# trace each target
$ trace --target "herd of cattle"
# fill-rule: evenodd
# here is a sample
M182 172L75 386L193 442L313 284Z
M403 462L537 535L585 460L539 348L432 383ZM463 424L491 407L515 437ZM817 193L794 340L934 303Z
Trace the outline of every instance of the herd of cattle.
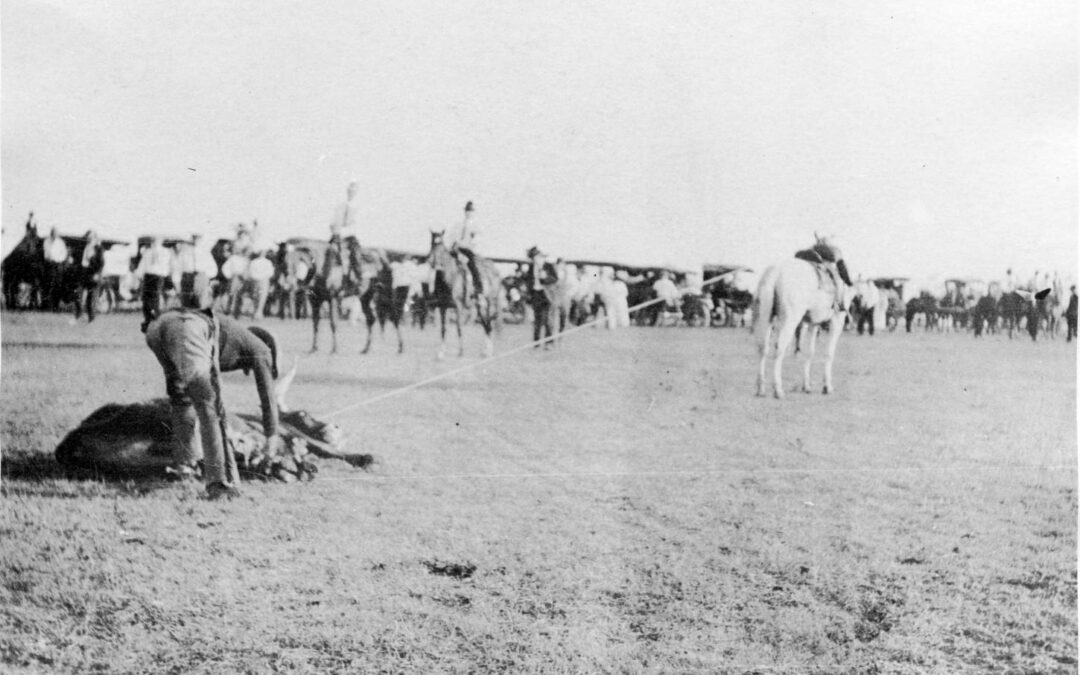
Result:
M735 265L705 265L700 273L659 267L645 268L595 261L555 261L560 275L572 277L573 296L567 320L576 325L607 315L610 327L616 326L612 305L619 301L625 309L645 305L629 314L627 322L635 325L748 326L758 277L751 270ZM895 330L902 321L906 330L969 331L976 336L1001 331L1009 335L1026 329L1032 338L1057 336L1068 321L1070 299L1058 282L1043 290L1002 290L998 284L982 286L954 278L945 282L945 294L939 298L925 291L904 300L904 279L882 278L858 282L847 326L855 331ZM134 257L120 241L102 240L104 267L91 279L86 279L74 261L82 259L86 238L64 236L70 259L57 270L47 274L40 238L29 224L24 239L2 262L3 301L6 309L78 309L80 292L88 289L96 310L135 309L146 299L140 288L139 261L150 245L149 238L140 239ZM297 268L288 255L300 240L289 240L264 254L274 269L263 291L239 274L229 274L232 241L222 238L210 249L218 272L213 282L216 307L235 315L300 318L309 316L308 270ZM426 254L382 249L393 273L394 292L386 297L401 305L388 313L410 317L411 323L422 328L431 314L432 298ZM532 286L527 272L530 260L493 257L504 278L503 321L514 323L525 321L531 311ZM648 302L657 298L659 283L673 283L678 294L675 302ZM175 290L167 278L161 289L163 306L174 301ZM357 303L344 303L343 311L356 317ZM164 240L164 245L174 251L181 240ZM1075 326L1075 298L1072 294L1072 321Z

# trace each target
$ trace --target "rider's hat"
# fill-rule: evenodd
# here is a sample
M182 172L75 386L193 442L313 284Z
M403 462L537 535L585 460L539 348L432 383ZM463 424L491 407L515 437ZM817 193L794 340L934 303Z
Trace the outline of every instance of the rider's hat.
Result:
M541 254L540 249L536 246L532 246L527 252L526 254L528 258L533 258Z
M470 212L474 211L473 201L467 201L467 202L464 208L465 212Z

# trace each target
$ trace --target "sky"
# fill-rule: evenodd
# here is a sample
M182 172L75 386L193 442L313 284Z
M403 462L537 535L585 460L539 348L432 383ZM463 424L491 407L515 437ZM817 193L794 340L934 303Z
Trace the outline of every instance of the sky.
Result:
M832 236L854 272L867 276L1002 278L1009 267L1023 279L1037 269L1075 278L1078 246L1078 134L1077 9L1075 0L1018 1L634 1L279 2L141 0L137 2L5 0L0 11L0 176L4 253L16 243L31 209L42 227L80 235L90 227L119 240L145 234L228 236L236 223L254 220L272 237L323 236L351 177L359 181L363 243L425 252L430 231L459 221L465 201L474 201L483 230L482 254L520 257L533 244L556 256L694 268L708 262L762 268L812 244L815 232Z

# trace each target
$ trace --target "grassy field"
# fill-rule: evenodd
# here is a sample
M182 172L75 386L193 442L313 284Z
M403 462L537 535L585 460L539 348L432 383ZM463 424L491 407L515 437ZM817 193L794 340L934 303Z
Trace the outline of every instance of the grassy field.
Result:
M319 415L337 410L353 451L373 452L382 460L371 473L325 461L311 484L246 484L242 499L207 503L195 486L62 479L50 457L63 435L104 402L137 402L164 394L163 376L130 314L71 327L64 316L7 314L2 325L3 491L0 560L0 663L15 672L521 672L898 673L1077 672L1077 507L1076 352L1073 344L934 334L845 335L839 343L834 395L792 395L785 401L754 397L754 347L747 331L716 329L585 330L569 337L558 351L527 351L481 366L479 329L470 332L467 357L436 362L437 333L408 331L402 357L385 340L360 357L361 329L347 329L340 355L302 355L290 402ZM254 412L259 404L252 381L231 373L224 384L231 409ZM268 322L294 354L310 344L308 324ZM478 367L372 404L363 401L468 363ZM503 351L527 341L525 326L507 326L497 345ZM793 361L786 382L798 380Z

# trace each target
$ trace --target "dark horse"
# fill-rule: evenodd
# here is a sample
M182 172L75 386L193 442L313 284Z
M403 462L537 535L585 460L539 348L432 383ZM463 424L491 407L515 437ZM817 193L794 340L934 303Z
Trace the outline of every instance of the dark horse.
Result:
M336 327L342 300L351 295L358 295L368 324L367 341L361 353L367 353L371 344L372 327L376 320L376 311L372 309L373 300L377 306L392 302L392 274L385 253L378 249L360 249L358 256L350 256L344 244L312 239L293 239L288 242L298 251L306 251L305 259L310 266L307 277L299 284L306 291L310 306L313 328L312 352L317 351L322 309L325 304L332 337L331 353L337 353ZM386 314L392 321L397 333L399 354L404 350L399 326L401 316L399 312ZM350 258L359 259L359 269L350 266Z
M997 302L993 296L986 295L979 298L971 312L970 316L974 331L974 337L980 337L984 330L988 333L996 332L996 326L998 315L998 311Z
M906 306L905 319L906 332L910 333L915 316L920 313L924 315L926 322L924 327L928 330L936 325L938 314L938 304L936 299L927 292L923 292L917 297L913 298L907 302Z
M476 265L481 274L482 293L476 298L472 284L465 273L465 266L458 262L444 244L444 231L431 231L431 246L428 259L435 274L432 292L433 298L432 306L440 312L441 342L438 357L442 359L445 354L446 324L446 313L448 309L454 309L459 346L459 356L465 355L461 327L463 314L474 309L485 333L484 355L489 356L495 351L491 335L499 326L503 288L500 276L491 261L477 257Z
M26 225L26 231L22 239L3 261L2 268L2 280L5 308L10 309L40 308L43 300L42 296L45 277L44 252L43 239L38 237L32 211ZM22 288L24 284L28 287L25 292Z
M1010 340L1012 339L1014 330L1019 330L1021 317L1027 319L1027 330L1033 341L1037 340L1040 319L1052 289L1048 288L1035 293L1023 291L1013 291L1003 294L998 303L998 311L1008 332Z

